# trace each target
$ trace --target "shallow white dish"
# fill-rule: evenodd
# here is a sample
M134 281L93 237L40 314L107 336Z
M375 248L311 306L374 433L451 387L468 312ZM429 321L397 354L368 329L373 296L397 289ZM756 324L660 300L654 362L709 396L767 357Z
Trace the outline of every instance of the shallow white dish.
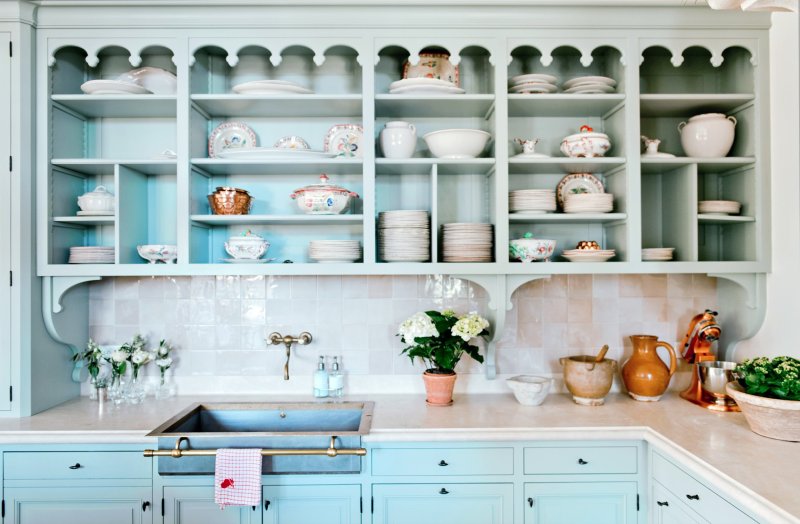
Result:
M390 89L390 94L463 94L467 91L461 88L453 86L435 85L410 85L412 86L400 87Z
M581 84L591 83L596 84L601 84L609 86L616 86L617 82L612 78L601 76L579 76L566 81L561 85L565 90Z
M452 82L434 78L421 77L417 78L407 78L392 82L389 87L390 89L402 88L412 86L431 86L454 87L458 87Z
M579 193L604 193L604 187L602 182L595 176L587 173L575 173L563 177L556 188L556 196L559 206L563 208L565 201L567 195Z
M255 148L257 145L257 140L255 132L248 126L242 122L229 121L221 124L214 129L210 135L208 141L208 150L209 158L215 158L224 151L229 151Z
M314 91L292 82L277 80L255 80L234 85L232 89L235 93L242 94L262 95L263 94L313 94Z
M546 83L537 83L528 83L516 85L509 88L509 93L522 94L551 93L557 92L558 87L552 84Z
M716 200L710 201L702 201L698 202L698 212L702 214L716 214L720 215L739 214L741 210L741 203L736 201Z
M154 67L144 67L132 70L119 76L118 80L125 82L130 82L141 86L154 94L165 95L174 95L177 91L177 77L172 73L163 69Z
M573 87L569 89L564 90L564 93L569 94L602 94L613 93L617 90L610 86L599 84L587 84Z
M331 154L336 157L349 158L359 158L363 157L363 138L364 132L362 126L357 124L338 124L331 127L326 134L324 141L324 151Z
M524 74L515 76L509 79L510 85L516 85L535 82L555 84L558 80L558 77L547 74L543 74L536 73L532 74Z
M257 148L239 149L232 149L224 150L217 154L216 158L230 160L263 160L286 159L299 159L306 158L329 159L336 155L325 151L276 148L269 148L255 147Z
M81 210L77 212L77 216L114 216L116 212L112 211L87 211Z
M574 254L570 255L562 254L562 258L563 257L572 262L604 262L614 258L615 254L590 253L592 254Z
M463 159L470 158L477 158L483 151L492 135L487 132L475 129L445 129L427 133L422 137L428 146L432 155L437 158Z
M532 153L520 153L513 156L512 158L523 159L549 158L551 156L543 153L534 152Z
M448 81L458 86L460 85L459 72L458 66L454 65L449 59L449 54L443 53L419 53L419 60L417 64L413 66L407 59L404 65L403 74L404 79L421 77L438 79Z
M134 94L138 95L145 94L152 94L150 91L141 86L134 83L116 80L91 80L81 84L80 89L86 94Z
M229 258L221 259L224 263L243 264L258 264L271 262L277 260L276 258L271 258L267 259L263 258L257 259L243 259Z

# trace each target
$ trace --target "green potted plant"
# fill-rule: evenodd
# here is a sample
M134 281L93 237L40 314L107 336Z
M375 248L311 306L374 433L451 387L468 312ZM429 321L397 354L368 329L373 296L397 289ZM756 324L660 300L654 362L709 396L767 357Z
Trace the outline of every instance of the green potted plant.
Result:
M413 361L418 358L425 364L426 370L423 375L427 396L427 404L435 406L451 405L452 401L452 393L457 376L454 368L464 354L468 355L478 362L483 363L483 356L479 354L479 347L470 342L477 338L485 338L488 334L489 322L474 312L460 316L451 310L441 312L435 311L418 312L399 325L398 335L407 347L401 351Z
M738 382L729 382L726 387L727 393L734 399L741 409L752 431L767 437L781 440L800 441L800 360L786 355L773 358L763 357L746 360L737 366Z

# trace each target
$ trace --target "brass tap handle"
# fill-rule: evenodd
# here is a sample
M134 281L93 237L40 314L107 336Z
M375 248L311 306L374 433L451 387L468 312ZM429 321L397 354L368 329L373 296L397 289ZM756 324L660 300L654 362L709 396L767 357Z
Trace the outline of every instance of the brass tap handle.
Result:
M273 345L278 345L282 343L285 345L286 357L286 362L284 366L284 380L289 380L289 363L292 344L306 345L312 341L312 335L307 332L301 332L297 338L290 335L283 336L279 333L273 331L267 338L268 342Z

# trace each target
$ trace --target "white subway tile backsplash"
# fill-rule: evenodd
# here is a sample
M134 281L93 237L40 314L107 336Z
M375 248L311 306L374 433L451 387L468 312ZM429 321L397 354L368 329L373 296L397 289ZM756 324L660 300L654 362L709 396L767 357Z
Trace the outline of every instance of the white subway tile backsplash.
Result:
M399 322L419 311L450 308L460 312L476 311L491 316L486 290L466 280L447 276L256 276L180 277L152 277L107 279L90 285L90 335L101 345L119 345L139 333L149 335L152 346L165 337L175 346L175 377L214 377L209 384L224 384L224 377L249 377L248 381L282 384L285 347L268 345L264 338L272 331L295 335L308 330L315 338L310 346L294 346L289 370L294 380L309 380L320 355L339 355L345 373L362 376L408 375L423 372L422 364L414 365L400 353L404 345L396 335ZM497 362L499 374L560 373L559 357L577 354L595 354L602 344L610 344L609 358L624 359L630 352L629 334L650 333L677 346L692 315L717 305L716 280L699 275L556 275L523 285L515 291L502 338L498 343ZM465 376L483 374L486 367L464 360L457 369Z

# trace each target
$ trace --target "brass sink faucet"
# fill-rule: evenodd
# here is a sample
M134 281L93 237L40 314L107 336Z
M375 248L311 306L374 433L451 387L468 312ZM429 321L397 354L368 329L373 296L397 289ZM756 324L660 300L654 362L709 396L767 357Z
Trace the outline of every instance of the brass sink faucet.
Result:
M290 335L283 336L277 332L273 332L267 337L267 341L274 345L284 344L286 348L286 362L284 366L284 380L289 380L289 364L291 348L292 344L307 345L312 341L312 335L307 332L301 332L299 336L295 337Z

